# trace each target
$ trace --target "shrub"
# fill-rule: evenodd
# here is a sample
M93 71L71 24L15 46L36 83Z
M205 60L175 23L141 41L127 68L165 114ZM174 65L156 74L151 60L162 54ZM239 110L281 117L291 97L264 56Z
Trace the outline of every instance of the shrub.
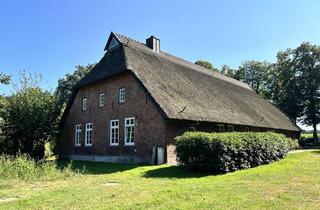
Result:
M269 132L251 132L215 133L193 132L187 132L181 136L176 137L176 153L179 164L184 166L192 170L216 173L223 173L257 166L270 163L278 160L284 157L287 153L294 145L293 141L281 134Z
M0 155L0 181L4 181L21 180L25 181L42 180L51 180L76 175L78 172L73 171L70 164L63 168L58 168L55 161L39 161L37 162L33 159L26 155L20 155L15 157L6 155Z

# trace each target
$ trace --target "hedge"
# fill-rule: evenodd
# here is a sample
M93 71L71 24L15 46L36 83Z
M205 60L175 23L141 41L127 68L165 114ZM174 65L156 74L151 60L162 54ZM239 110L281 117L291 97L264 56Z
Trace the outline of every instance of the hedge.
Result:
M289 150L294 146L294 142L290 139L281 134L269 132L243 132L221 133L188 132L187 132L180 136L176 137L176 149L177 159L180 165L192 170L214 173L225 173L241 169L244 169L270 163L285 157Z

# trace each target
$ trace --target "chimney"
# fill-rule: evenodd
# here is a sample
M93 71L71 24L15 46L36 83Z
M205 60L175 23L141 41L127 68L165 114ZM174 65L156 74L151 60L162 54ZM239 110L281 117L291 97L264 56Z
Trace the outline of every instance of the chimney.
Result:
M146 46L153 50L157 52L160 52L160 40L152 35L153 36L151 36L147 39L146 40Z

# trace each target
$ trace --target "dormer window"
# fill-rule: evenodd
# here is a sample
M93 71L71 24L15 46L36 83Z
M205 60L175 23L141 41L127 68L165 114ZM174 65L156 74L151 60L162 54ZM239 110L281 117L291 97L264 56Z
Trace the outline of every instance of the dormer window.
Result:
M125 102L125 88L120 88L119 91L119 97L118 95L119 99L119 103L121 103Z
M88 99L84 98L82 100L82 110L86 110L87 108L87 100Z
M107 50L109 50L117 46L118 46L118 42L114 37L112 38Z

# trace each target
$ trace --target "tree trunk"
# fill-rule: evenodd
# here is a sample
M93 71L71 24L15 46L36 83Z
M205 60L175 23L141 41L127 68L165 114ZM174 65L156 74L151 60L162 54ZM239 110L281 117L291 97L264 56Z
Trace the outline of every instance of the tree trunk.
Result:
M317 132L317 126L314 122L313 127L313 139L315 140L316 144L319 144Z

